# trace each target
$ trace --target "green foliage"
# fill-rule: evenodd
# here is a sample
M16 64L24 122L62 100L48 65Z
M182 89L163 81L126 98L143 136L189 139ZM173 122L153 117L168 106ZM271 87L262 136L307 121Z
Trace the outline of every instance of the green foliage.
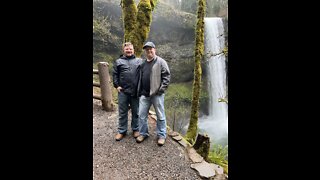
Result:
M222 147L222 146L218 144L214 144L212 149L209 153L209 162L212 163L216 164L222 167L223 167L225 173L228 174L228 159L227 161L228 155L228 146Z
M178 132L181 132L183 127L187 124L187 118L189 114L189 112L191 101L191 90L190 92L191 85L189 84L184 83L176 84L172 83L168 88L165 98L165 110L167 118L168 124L174 130Z
M189 122L188 120L190 116L190 112L192 97L192 91L190 90L192 87L192 83L190 82L186 82L188 83L171 83L168 88L166 92L165 101L165 110L168 122L168 124L171 128L180 133L182 133L183 129ZM205 107L207 103L208 95L207 90L208 89L204 88L201 91L200 100L200 104L204 106Z
M182 61L178 61L174 63L170 64L171 74L172 74L171 78L171 82L189 82L193 80L194 76L193 72L194 68L194 61L192 60L184 60Z
M93 35L97 37L95 38L100 38L102 40L111 36L110 30L110 26L111 26L106 17L100 17L96 19L93 19Z
M191 102L191 98L190 85L184 84L176 84L172 83L168 88L165 98L165 109L167 121L168 126L169 126L175 131L181 133L183 129L184 126L187 125L187 118L189 114L189 111Z
M93 22L93 51L95 52L99 51L103 51L104 47L106 43L110 42L111 39L113 39L111 34L110 31L111 26L107 18L102 16L100 17L95 17L94 15Z
M190 83L173 83L171 84L170 84L166 93L165 100L165 102L169 104L173 104L175 100L177 103L178 101L178 105L185 104L191 104L191 93L190 89L191 87Z
M105 13L106 8L105 2L101 1L94 1L93 8L93 51L94 59L93 57L94 62L99 61L101 61L98 56L97 53L105 52L111 53L115 53L121 43L121 39L120 39L118 34L116 34L111 30L119 23L112 20L113 16L109 14Z
M184 127L187 125L188 121L190 105L183 105L179 106L175 104L166 107L166 113L167 125L172 128L172 130L180 133L183 134L185 130Z
M114 58L114 57L104 52L95 52L93 55L93 63L102 62L108 62L109 64L113 62Z

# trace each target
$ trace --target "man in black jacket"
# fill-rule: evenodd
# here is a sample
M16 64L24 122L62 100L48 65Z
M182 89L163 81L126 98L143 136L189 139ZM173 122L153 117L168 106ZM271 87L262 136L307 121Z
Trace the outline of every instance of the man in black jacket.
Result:
M118 133L115 138L118 142L127 134L128 124L128 115L129 107L130 105L132 118L131 124L131 128L133 132L133 135L135 138L139 136L138 112L139 106L139 101L137 89L140 71L140 66L142 61L140 58L136 58L134 54L134 46L129 42L123 43L123 55L118 59L114 62L113 69L113 86L117 89L118 93L118 106L119 114L118 129Z

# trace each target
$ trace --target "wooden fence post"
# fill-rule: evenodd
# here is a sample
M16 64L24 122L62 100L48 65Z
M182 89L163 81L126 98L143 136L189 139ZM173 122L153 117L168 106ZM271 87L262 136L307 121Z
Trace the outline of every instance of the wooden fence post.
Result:
M110 79L108 67L110 65L106 62L99 62L98 65L99 78L100 82L101 95L101 99L103 108L107 111L113 111L115 106L113 102L112 101L112 93L110 85Z

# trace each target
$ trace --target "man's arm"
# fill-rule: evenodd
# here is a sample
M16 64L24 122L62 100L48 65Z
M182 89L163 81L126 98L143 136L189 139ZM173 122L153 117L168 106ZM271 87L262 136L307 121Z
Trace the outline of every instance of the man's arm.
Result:
M164 61L161 61L161 85L159 91L160 93L164 93L164 92L168 87L170 82L170 78L171 76L169 68L166 62L167 61L162 60Z

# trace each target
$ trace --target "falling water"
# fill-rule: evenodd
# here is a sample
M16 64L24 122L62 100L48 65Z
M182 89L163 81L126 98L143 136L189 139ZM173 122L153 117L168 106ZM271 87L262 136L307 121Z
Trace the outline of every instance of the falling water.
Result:
M221 18L216 17L204 18L205 26L205 51L208 70L208 79L209 107L209 112L208 116L203 116L199 118L199 126L200 132L208 134L213 144L219 144L223 146L228 145L228 104L225 102L219 102L219 100L227 98L226 77L226 72L225 55L221 53L225 46L225 42L223 22Z
M181 0L178 0L179 4L178 2L178 9L181 10L181 6L182 6Z

